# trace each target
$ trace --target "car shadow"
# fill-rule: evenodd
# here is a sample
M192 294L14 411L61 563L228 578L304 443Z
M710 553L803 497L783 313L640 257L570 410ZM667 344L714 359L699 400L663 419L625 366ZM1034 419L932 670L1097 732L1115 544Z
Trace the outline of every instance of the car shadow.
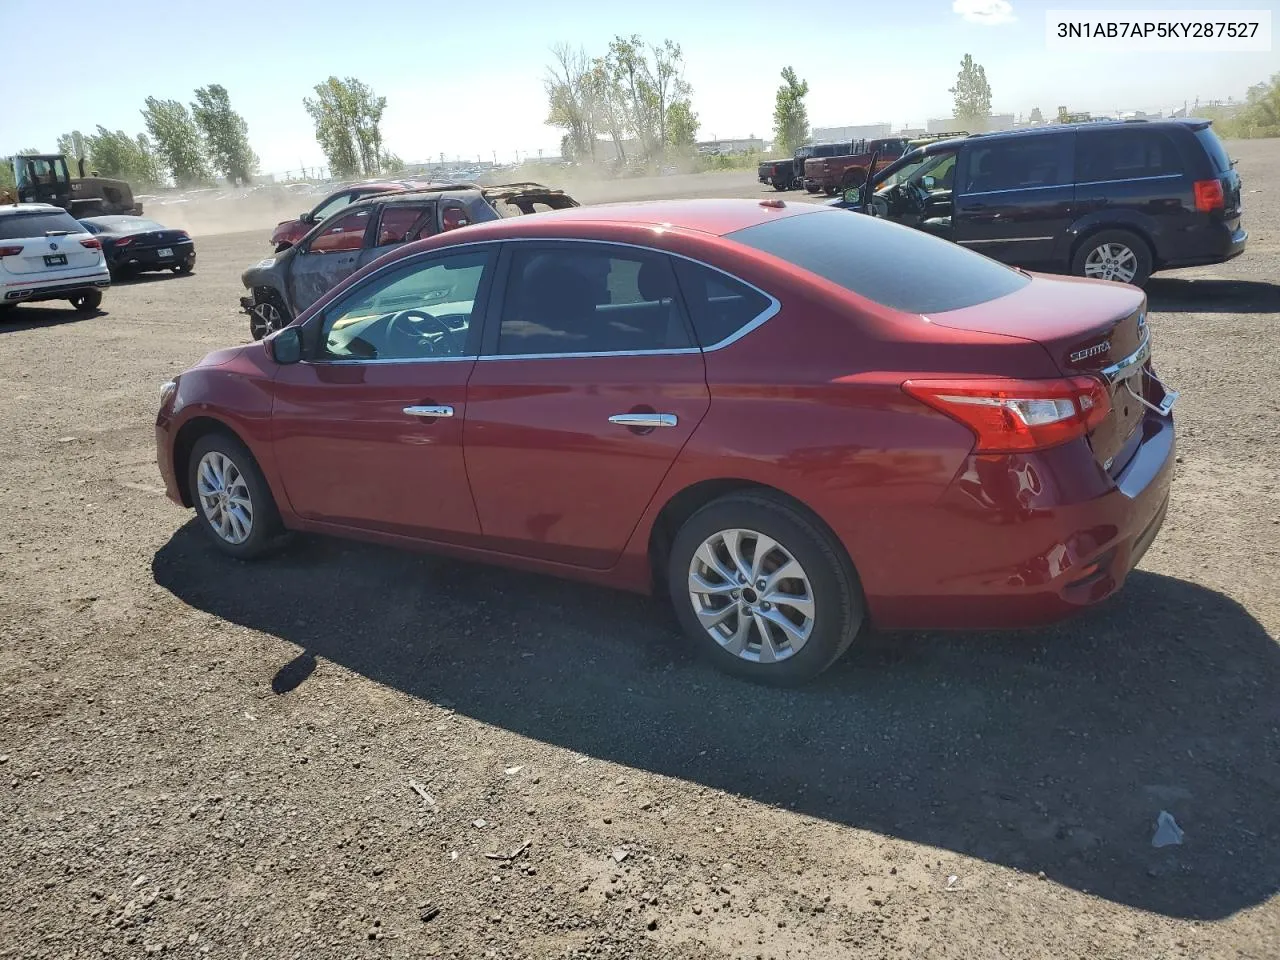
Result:
M101 309L88 312L81 312L69 307L58 308L42 305L17 306L0 311L0 334L11 333L72 323L108 315L109 311Z
M572 751L708 786L824 820L957 852L1033 873L1108 900L1175 917L1214 919L1264 902L1280 888L1280 649L1248 611L1222 594L1175 578L1137 572L1120 596L1102 608L1055 628L1011 634L869 636L813 685L795 690L766 689L731 679L687 656L664 605L654 600L557 580L324 538L307 538L263 565L238 563L215 553L191 520L152 559L155 582L191 606L303 648L281 647L279 671L260 680L282 696L304 683L320 657L422 700L446 704L462 714ZM1154 821L1166 809L1185 831L1184 845L1153 849Z
M166 269L161 271L148 272L133 274L124 274L112 278L112 286L132 286L156 282L192 278L195 272L179 273Z
M1151 310L1161 312L1216 313L1280 313L1280 284L1252 280L1208 278L1204 279L1156 276L1148 280L1145 288Z

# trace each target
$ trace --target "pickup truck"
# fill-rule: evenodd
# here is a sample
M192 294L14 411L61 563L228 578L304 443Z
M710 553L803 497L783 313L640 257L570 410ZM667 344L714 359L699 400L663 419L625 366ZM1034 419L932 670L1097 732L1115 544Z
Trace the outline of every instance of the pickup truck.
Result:
M833 157L849 151L852 144L845 142L802 146L795 151L793 157L762 162L758 167L758 178L760 182L772 185L776 191L784 191L798 188L802 185L806 164L813 158Z
M870 164L874 154L877 172L902 156L907 151L908 141L903 138L887 138L868 141L864 139L852 143L849 154L827 157L816 157L806 160L804 167L804 188L811 193L823 192L830 196L865 182Z

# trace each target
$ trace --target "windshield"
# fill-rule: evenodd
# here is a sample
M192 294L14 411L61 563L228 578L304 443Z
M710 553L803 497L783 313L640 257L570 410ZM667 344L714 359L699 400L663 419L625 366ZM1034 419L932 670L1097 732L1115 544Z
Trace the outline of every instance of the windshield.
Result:
M781 218L729 233L726 238L772 255L826 279L883 306L910 313L934 313L958 309L1002 297L1028 284L1029 278L993 260L940 238L874 217L829 208L818 212Z
M953 151L926 155L904 166L876 185L877 192L905 182L921 183L924 177L932 176L939 181L954 165L957 154Z

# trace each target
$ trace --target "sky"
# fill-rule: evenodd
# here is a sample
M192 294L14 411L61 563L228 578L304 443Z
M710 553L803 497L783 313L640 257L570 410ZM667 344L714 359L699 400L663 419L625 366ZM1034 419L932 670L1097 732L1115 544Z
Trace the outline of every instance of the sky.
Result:
M387 149L409 162L458 157L509 162L519 155L557 154L562 131L547 126L543 81L553 45L563 41L601 55L614 35L636 33L652 43L669 38L681 45L702 139L756 136L771 140L771 116L780 70L790 64L810 86L807 109L815 127L890 121L897 128L952 115L950 88L965 52L984 67L993 92L993 112L1054 114L1058 105L1092 112L1166 109L1189 101L1243 97L1247 87L1280 71L1280 53L1092 53L1046 49L1044 14L1047 9L1263 9L1276 13L1280 0L894 0L802 0L796 3L754 0L647 0L613 3L572 0L490 0L474 7L382 0L368 5L345 0L222 0L197 17L180 4L160 14L131 15L138 5L91 4L76 10L76 35L103 37L102 44L75 56L72 68L43 41L4 44L0 75L10 78L0 102L0 156L31 147L53 151L58 134L101 125L135 134L145 129L139 112L147 95L190 102L195 87L220 82L245 120L263 172L282 174L325 162L301 100L329 75L358 77L388 99L382 126ZM0 0L0 19L9 26L47 21L45 0Z

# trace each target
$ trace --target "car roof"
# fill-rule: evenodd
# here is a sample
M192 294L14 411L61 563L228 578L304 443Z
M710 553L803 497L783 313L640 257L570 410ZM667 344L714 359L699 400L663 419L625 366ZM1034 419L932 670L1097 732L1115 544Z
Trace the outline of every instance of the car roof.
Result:
M919 147L926 155L952 149L969 140L995 140L1028 138L1064 132L1075 132L1081 130L1115 130L1139 128L1148 129L1182 129L1197 130L1210 126L1211 120L1195 118L1159 118L1155 119L1130 119L1126 120L1106 119L1091 120L1074 123L1054 123L1025 128L971 134L967 136L937 141Z
M7 214L11 215L54 211L67 212L62 208L52 204L42 203L19 203L0 206L0 214Z
M826 208L819 204L771 199L763 201L744 199L685 199L588 205L540 213L535 217L521 217L473 225L467 228L469 235L492 232L510 235L533 233L552 225L569 224L592 225L623 224L653 228L657 230L672 229L720 236L783 217L820 212Z

